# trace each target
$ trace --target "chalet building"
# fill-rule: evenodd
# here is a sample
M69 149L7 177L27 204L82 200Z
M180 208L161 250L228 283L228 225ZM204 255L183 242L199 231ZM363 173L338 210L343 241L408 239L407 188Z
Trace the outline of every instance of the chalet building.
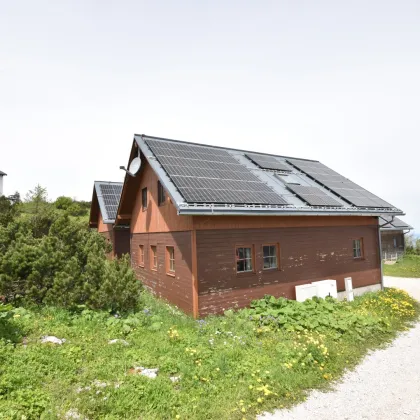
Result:
M382 251L384 255L385 253L394 254L403 254L405 251L405 236L409 231L413 229L412 227L400 219L396 217L386 216L381 216L379 220L381 232Z
M123 184L118 182L111 182L95 181L94 186L92 200L89 223L90 228L96 228L100 234L104 236L113 248L109 257L121 257L122 255L130 253L130 231L126 226L115 227L115 220Z
M3 180L4 176L7 176L7 174L1 171L0 172L0 196L4 195L3 194Z
M125 177L113 232L124 227L130 230L131 238L131 262L138 276L150 290L197 317L221 312L225 309L246 306L253 300L268 294L295 299L295 286L319 280L336 279L339 291L345 290L344 278L352 276L354 288L359 291L380 289L382 280L381 269L379 216L390 216L403 214L401 210L381 199L317 161L264 154L164 139L143 135L135 135L129 160L131 164ZM99 226L101 216L98 211L94 218Z

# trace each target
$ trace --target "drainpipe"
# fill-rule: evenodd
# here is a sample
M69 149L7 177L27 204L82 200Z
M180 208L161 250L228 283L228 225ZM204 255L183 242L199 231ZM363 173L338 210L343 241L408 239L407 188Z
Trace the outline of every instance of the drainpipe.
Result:
M380 268L381 286L382 291L384 289L383 272L382 252L381 235L381 231L379 223L379 217L378 220L378 238L379 250Z

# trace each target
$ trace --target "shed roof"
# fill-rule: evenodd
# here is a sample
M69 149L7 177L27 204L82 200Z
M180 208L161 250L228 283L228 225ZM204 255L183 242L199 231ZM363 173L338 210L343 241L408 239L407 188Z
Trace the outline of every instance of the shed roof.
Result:
M373 194L317 161L207 145L180 141L144 135L134 135L134 147L138 146L171 197L180 214L192 214L291 215L357 215L404 214L400 209Z
M396 217L388 216L384 215L380 217L380 222L381 230L384 231L394 231L409 230L413 230L413 227L408 224L402 220Z
M90 227L97 227L97 224L99 215L98 211L100 210L104 224L114 224L116 216L123 186L122 182L99 181L95 181L94 185L90 216Z

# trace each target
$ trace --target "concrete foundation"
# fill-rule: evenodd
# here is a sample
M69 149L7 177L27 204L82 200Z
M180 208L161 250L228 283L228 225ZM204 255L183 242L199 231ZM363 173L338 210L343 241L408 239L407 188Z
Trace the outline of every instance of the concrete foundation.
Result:
M374 284L376 285L371 285L357 288L353 288L354 296L358 296L362 295L367 292L371 292L380 291L381 289L381 285L379 284ZM338 292L338 300L343 300L348 297L346 291L340 291L342 292Z

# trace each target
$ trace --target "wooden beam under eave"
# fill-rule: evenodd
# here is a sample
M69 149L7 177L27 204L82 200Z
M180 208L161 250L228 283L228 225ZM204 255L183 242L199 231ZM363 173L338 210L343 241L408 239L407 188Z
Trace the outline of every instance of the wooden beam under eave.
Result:
M122 215L118 215L117 218L120 220L130 220L131 218L131 214L120 214Z

